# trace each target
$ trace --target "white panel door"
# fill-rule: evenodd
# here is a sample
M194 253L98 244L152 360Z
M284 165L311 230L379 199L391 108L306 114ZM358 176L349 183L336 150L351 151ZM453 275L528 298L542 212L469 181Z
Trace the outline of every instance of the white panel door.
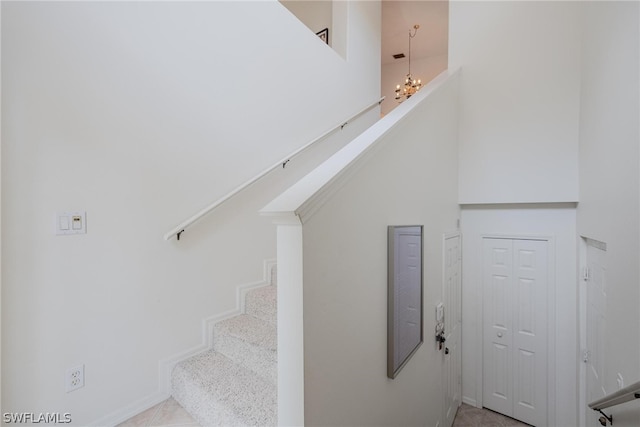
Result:
M512 371L512 321L513 313L511 304L513 291L511 284L513 280L513 244L511 240L505 239L483 239L483 309L484 313L483 340L483 406L512 417L513 412Z
M445 404L444 427L450 427L453 423L457 410L461 403L461 350L460 345L461 333L461 239L459 234L445 238L444 247L444 285L443 294L445 339L444 368Z
M588 403L603 397L607 394L604 385L604 346L606 319L606 301L607 297L606 288L606 251L591 244L587 243L586 301L586 357L586 398ZM600 414L586 407L587 427L600 426L599 420Z
M514 410L513 417L535 426L546 426L547 414L547 293L548 289L547 278L548 270L547 241L533 240L514 240L514 304L514 339L513 343L514 355Z
M483 406L535 426L545 426L547 418L547 307L548 242L543 240L527 240L484 238L483 243L483 308L484 312L483 339Z

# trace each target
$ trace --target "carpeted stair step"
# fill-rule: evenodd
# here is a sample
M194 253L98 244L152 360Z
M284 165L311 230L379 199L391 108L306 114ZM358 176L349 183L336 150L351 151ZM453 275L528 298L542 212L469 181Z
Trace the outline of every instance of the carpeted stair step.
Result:
M277 286L271 285L254 289L248 292L245 297L245 313L251 315L271 324L276 326L277 308Z
M275 426L277 422L277 390L274 384L262 378L249 369L234 362L225 356L214 351L207 351L176 365L172 374L173 397L203 426L211 427L222 426Z
M250 315L237 315L214 325L214 338L213 349L256 373L264 379L275 385L277 380L277 338L275 326Z

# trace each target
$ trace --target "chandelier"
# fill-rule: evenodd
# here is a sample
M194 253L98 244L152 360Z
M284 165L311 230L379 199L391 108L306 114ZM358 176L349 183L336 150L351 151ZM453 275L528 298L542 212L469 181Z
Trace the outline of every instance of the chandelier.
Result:
M411 73L411 40L416 34L419 28L419 24L413 25L413 32L410 28L409 33L409 42L408 65L409 63L408 73L406 76L405 81L403 85L396 85L395 94L396 92L395 98L398 102L402 102L404 100L410 98L414 94L422 88L422 84L420 79L414 79Z

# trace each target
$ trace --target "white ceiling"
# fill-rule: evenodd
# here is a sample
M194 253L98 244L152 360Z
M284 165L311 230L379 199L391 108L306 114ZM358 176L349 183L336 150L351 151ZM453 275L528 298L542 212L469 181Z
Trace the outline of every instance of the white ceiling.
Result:
M382 64L406 62L408 58L409 31L416 24L421 25L416 35L411 41L411 55L413 59L442 55L446 55L448 51L448 1L432 0L382 0L382 45L381 60ZM395 60L392 55L397 53L404 53L406 58Z

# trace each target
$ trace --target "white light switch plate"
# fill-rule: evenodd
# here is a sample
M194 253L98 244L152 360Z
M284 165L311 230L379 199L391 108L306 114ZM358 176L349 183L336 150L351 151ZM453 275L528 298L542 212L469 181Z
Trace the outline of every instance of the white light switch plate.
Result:
M86 212L82 211L62 211L56 213L55 224L55 229L56 235L86 234Z

